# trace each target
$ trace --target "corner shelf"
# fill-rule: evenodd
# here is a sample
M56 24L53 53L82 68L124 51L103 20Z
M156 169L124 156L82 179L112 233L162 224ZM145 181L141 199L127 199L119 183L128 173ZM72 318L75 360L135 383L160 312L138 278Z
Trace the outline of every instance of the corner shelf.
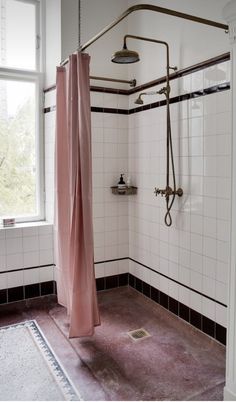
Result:
M111 189L113 194L118 195L132 195L137 194L137 187L134 186L128 187L125 189L123 189L119 191L118 186L112 186Z

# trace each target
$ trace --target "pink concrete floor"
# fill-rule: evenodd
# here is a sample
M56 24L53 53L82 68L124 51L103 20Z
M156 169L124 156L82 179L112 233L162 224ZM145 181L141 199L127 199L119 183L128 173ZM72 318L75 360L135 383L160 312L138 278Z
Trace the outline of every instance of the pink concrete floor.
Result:
M223 391L225 372L225 347L218 343L134 290L125 287L99 293L99 302L101 314L102 325L96 328L94 337L67 340L68 322L65 310L54 302L46 298L44 302L19 303L12 306L11 311L7 308L1 310L0 325L5 325L28 319L33 319L37 321L56 354L68 373L84 400L223 400ZM151 337L134 342L127 334L128 331L143 327L150 333Z

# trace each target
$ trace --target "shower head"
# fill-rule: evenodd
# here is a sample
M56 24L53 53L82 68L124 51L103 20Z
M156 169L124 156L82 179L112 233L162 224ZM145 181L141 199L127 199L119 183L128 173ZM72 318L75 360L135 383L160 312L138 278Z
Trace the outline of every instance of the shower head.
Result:
M128 50L126 44L124 44L123 49L114 53L111 60L113 63L122 64L128 64L137 62L140 60L139 55L136 51Z
M138 97L134 102L134 103L139 105L143 105L144 101L143 103L142 96L145 95L154 95L158 94L163 93L162 90L160 91L152 91L140 93Z
M141 94L142 95L141 93L138 98L134 101L134 103L139 105L143 105L144 102L143 101L141 98Z

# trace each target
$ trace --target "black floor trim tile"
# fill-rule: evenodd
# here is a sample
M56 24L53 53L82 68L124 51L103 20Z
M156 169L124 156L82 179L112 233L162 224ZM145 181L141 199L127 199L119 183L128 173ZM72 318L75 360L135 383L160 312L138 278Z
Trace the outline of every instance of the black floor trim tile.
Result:
M160 305L166 308L167 309L169 308L168 297L169 296L164 293L160 291Z
M188 322L190 321L190 308L187 306L179 302L179 317L183 319Z
M97 278L96 281L96 285L97 291L100 291L105 289L105 279L104 277L102 278Z
M142 293L143 291L143 284L142 280L141 280L138 278L136 278L135 285L135 289L138 291Z
M207 334L212 337L215 337L215 329L216 323L210 319L204 316L202 316L202 330Z
M134 288L135 288L135 284L136 278L131 274L129 274L129 286L133 287Z
M9 304L11 302L19 301L24 299L24 291L23 286L19 286L21 287L17 287L8 289L8 300Z
M38 284L32 284L30 285L26 285L25 288L25 299L37 297L41 296L40 295L40 285Z
M44 282L40 283L40 295L42 296L54 294L54 284L53 282L55 281L46 281L48 282Z
M113 275L115 276L111 276L105 277L105 288L106 290L109 289L118 287L119 283L118 279L118 275Z
M202 315L196 311L192 309L190 309L190 324L199 329L202 330Z
M169 296L169 311L170 311L176 315L178 315L179 311L179 305L178 301Z
M127 286L128 284L128 279L129 281L128 274L129 273L125 273L123 274L119 274L119 287L122 286Z
M151 289L150 285L144 282L143 283L143 293L146 297L150 298L151 290Z
M159 304L160 302L160 294L159 290L151 286L151 299L157 303Z
M4 304L7 303L7 289L2 289L4 290L0 290L0 304Z
M221 343L224 345L226 345L226 335L227 331L226 328L217 323L216 324L216 339Z

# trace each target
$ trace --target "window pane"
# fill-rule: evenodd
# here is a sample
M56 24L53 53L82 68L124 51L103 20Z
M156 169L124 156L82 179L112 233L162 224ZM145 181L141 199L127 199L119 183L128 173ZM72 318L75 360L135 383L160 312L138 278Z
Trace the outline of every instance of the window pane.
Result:
M20 68L30 70L36 70L36 64L36 8L34 4L27 3L15 0L0 0L1 9L0 10L0 24L1 28L0 33L0 66L15 68Z
M35 83L10 80L0 80L0 216L23 217L34 216L38 214L37 207L36 185L37 183L36 167L35 112L35 97L36 87Z

